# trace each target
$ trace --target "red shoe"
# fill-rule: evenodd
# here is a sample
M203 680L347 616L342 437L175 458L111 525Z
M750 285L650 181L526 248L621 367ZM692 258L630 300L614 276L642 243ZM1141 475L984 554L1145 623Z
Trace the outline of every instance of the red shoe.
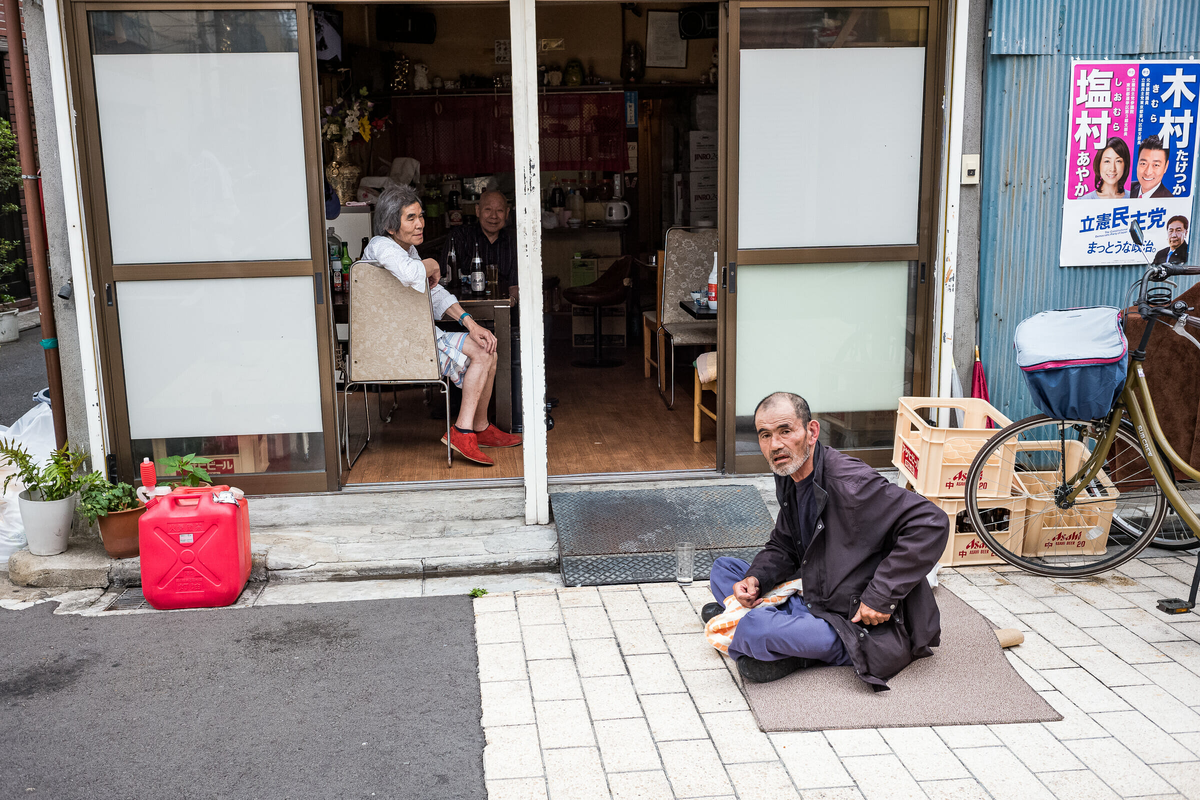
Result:
M450 447L467 459L476 463L487 466L493 466L494 462L480 451L475 433L464 433L453 427L450 432ZM447 440L444 434L441 440L442 444L446 444Z
M519 446L523 440L522 435L505 433L490 423L485 430L475 432L478 444L481 447L505 448Z

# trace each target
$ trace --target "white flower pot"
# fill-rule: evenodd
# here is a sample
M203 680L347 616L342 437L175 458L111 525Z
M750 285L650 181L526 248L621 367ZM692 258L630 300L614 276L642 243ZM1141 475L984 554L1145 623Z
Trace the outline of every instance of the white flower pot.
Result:
M59 554L66 550L76 505L79 500L78 492L63 500L47 501L31 499L29 490L23 490L17 495L29 550L33 555L46 556Z
M14 309L6 311L0 311L0 343L11 343L19 340L19 332L17 316L19 310Z

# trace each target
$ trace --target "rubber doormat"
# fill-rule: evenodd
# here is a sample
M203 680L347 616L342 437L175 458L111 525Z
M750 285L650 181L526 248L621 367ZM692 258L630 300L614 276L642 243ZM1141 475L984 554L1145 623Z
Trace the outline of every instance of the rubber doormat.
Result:
M676 543L688 540L696 545L694 579L707 580L713 560L724 555L751 560L767 542L774 522L756 487L748 485L721 485L717 486L631 490L564 492L552 494L551 503L558 534L561 574L567 586L675 581Z

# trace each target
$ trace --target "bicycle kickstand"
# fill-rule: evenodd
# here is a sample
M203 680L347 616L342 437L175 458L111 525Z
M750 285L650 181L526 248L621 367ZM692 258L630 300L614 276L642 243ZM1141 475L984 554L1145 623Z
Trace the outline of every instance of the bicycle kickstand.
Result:
M1197 598L1198 588L1200 588L1200 553L1197 553L1197 564L1191 584L1189 597L1187 602L1180 598L1167 598L1158 601L1157 608L1167 614L1181 614L1190 612L1195 607Z

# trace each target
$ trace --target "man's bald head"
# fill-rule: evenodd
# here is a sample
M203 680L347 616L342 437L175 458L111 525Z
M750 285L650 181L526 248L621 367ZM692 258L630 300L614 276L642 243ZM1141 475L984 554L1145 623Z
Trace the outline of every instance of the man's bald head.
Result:
M477 212L482 230L493 242L499 231L506 225L509 209L508 202L503 193L497 190L489 190L480 196Z

